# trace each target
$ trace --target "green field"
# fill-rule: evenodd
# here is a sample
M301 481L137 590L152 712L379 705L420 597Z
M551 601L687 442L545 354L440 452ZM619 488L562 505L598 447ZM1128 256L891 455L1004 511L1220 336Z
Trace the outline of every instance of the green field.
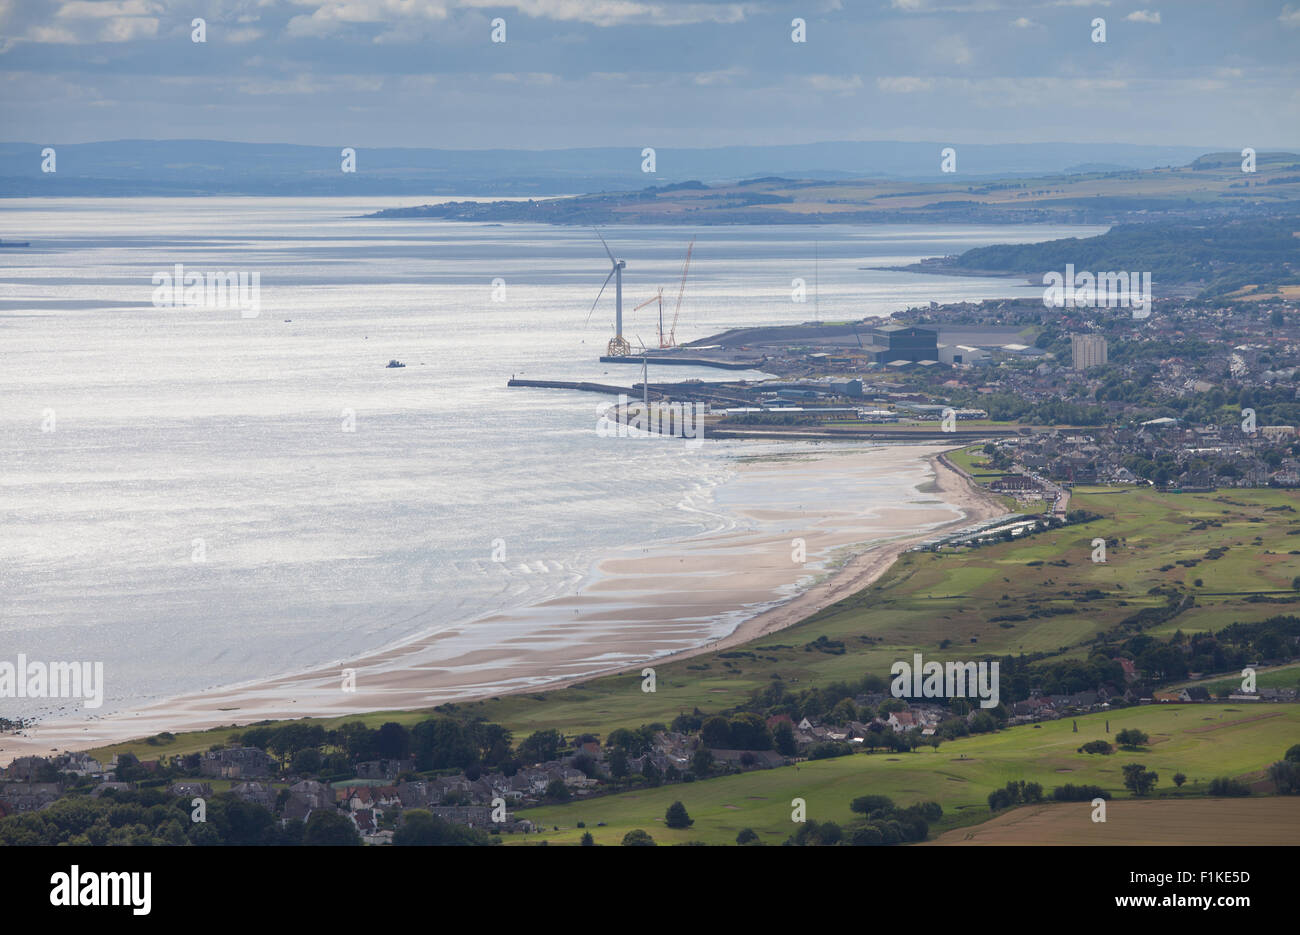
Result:
M1162 705L1131 708L1077 718L1078 732L1073 733L1071 719L1019 726L995 734L964 738L908 754L864 753L784 767L519 811L519 815L553 830L529 836L504 836L507 844L578 843L585 829L598 844L618 844L629 829L642 828L661 845L700 841L710 844L732 844L741 828L752 827L766 844L781 844L797 827L791 820L791 799L804 798L809 820L846 823L854 817L848 805L855 796L885 794L902 806L925 800L939 801L946 813L931 834L980 822L990 817L986 794L1012 780L1040 782L1046 791L1068 782L1100 785L1121 799L1129 797L1122 784L1121 766L1136 761L1160 774L1156 795L1173 791L1171 777L1178 771L1188 776L1183 795L1203 793L1210 780L1224 775L1254 781L1300 737L1300 707L1293 705ZM1081 754L1075 750L1090 739L1111 739L1122 728L1137 728L1150 735L1150 748L1139 752L1118 751L1108 756ZM662 821L668 805L682 800L695 824L686 830L668 830Z

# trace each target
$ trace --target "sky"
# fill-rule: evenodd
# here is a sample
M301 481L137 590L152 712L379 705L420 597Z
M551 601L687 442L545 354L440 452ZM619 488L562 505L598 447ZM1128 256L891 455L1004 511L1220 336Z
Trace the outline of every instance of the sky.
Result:
M1059 0L806 0L787 3L629 0L0 0L0 140L69 143L125 139L210 139L326 145L541 149L595 146L697 147L802 143L835 140L941 140L980 143L1089 141L1192 145L1215 149L1300 149L1300 0L1169 0L1138 3ZM1093 42L1095 18L1105 19L1106 42ZM206 23L206 42L193 42L195 17ZM496 19L504 21L504 42L492 41ZM799 18L807 41L791 41Z

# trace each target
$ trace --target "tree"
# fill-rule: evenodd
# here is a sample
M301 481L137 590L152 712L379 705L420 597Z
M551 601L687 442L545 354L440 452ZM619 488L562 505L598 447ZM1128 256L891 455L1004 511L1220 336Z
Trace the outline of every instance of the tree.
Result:
M1116 740L1121 746L1130 747L1136 747L1145 745L1149 743L1149 738L1147 734L1137 729L1122 729L1116 735Z
M588 778L599 779L600 775L599 765L593 757L585 753L581 753L571 759L570 764L571 767L580 771Z
M565 746L564 735L553 729L535 731L519 745L519 753L526 763L538 763L550 761L557 758L561 749Z
M1136 796L1146 795L1156 785L1158 778L1158 773L1146 770L1142 764L1130 763L1123 766L1124 785Z
M1176 787L1180 788L1186 781L1187 777L1182 772L1178 772L1173 775L1172 780Z
M581 839L581 846L589 847L595 845L594 839L590 832L584 832L584 833Z
M568 788L562 779L554 779L549 782L545 789L544 796L548 801L557 802L567 802L571 796Z
M309 846L360 846L362 842L359 833L350 820L336 809L322 808L313 811L307 821L302 844Z
M699 778L704 778L709 775L713 762L713 756L710 750L702 747L695 752L692 758L691 770Z
M1300 794L1300 764L1288 759L1284 759L1271 765L1269 769L1269 777L1274 783L1279 793L1285 795Z
M395 831L392 842L394 846L485 846L491 843L489 837L482 831L439 819L427 810L412 809L403 812L399 828Z
M678 829L683 829L688 827L694 823L688 814L683 804L679 801L676 801L668 807L665 817L665 823L669 828Z
M621 747L614 748L609 757L609 763L610 775L615 779L622 779L628 776L630 772L627 752Z
M1229 777L1219 777L1210 782L1208 791L1211 796L1250 796L1250 788L1243 783Z
M320 753L312 748L298 750L292 757L292 771L298 774L313 775L321 771L322 759Z
M736 843L743 846L761 844L759 837L753 829L749 828L744 828L737 834Z
M793 730L793 725L787 721L781 721L776 726L773 732L773 741L775 750L783 756L792 757L798 752Z
M708 746L723 749L732 749L730 724L725 718L718 716L708 718L703 722L701 733L702 742Z
M380 758L395 759L405 758L409 753L411 746L411 732L403 725L396 722L385 722L378 730L375 743L376 751Z
M853 799L850 805L852 811L871 817L879 813L886 813L894 810L895 806L893 801L888 796L880 795L867 795Z
M639 829L635 829L627 833L622 840L622 846L656 846L652 837L646 831Z

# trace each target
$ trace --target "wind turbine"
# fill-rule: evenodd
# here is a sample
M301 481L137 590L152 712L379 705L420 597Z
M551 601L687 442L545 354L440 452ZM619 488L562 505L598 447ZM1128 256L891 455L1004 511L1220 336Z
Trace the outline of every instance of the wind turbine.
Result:
M631 346L622 333L622 272L626 265L625 261L616 259L597 229L593 228L611 261L612 267L596 298L588 317L588 322L611 277L616 280L616 311L615 336L608 342L607 355L613 357L628 356L631 352Z

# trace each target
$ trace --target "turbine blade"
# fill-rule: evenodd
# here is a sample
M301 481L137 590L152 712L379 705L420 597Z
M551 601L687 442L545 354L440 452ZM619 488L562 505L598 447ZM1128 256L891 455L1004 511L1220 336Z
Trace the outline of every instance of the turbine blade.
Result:
M610 259L612 264L617 265L617 261L614 257L607 244L604 240L598 229L593 227L593 230L601 241Z
M586 324L589 324L591 316L597 305L605 287L606 287L616 271L612 270L604 282L597 296L589 313Z

